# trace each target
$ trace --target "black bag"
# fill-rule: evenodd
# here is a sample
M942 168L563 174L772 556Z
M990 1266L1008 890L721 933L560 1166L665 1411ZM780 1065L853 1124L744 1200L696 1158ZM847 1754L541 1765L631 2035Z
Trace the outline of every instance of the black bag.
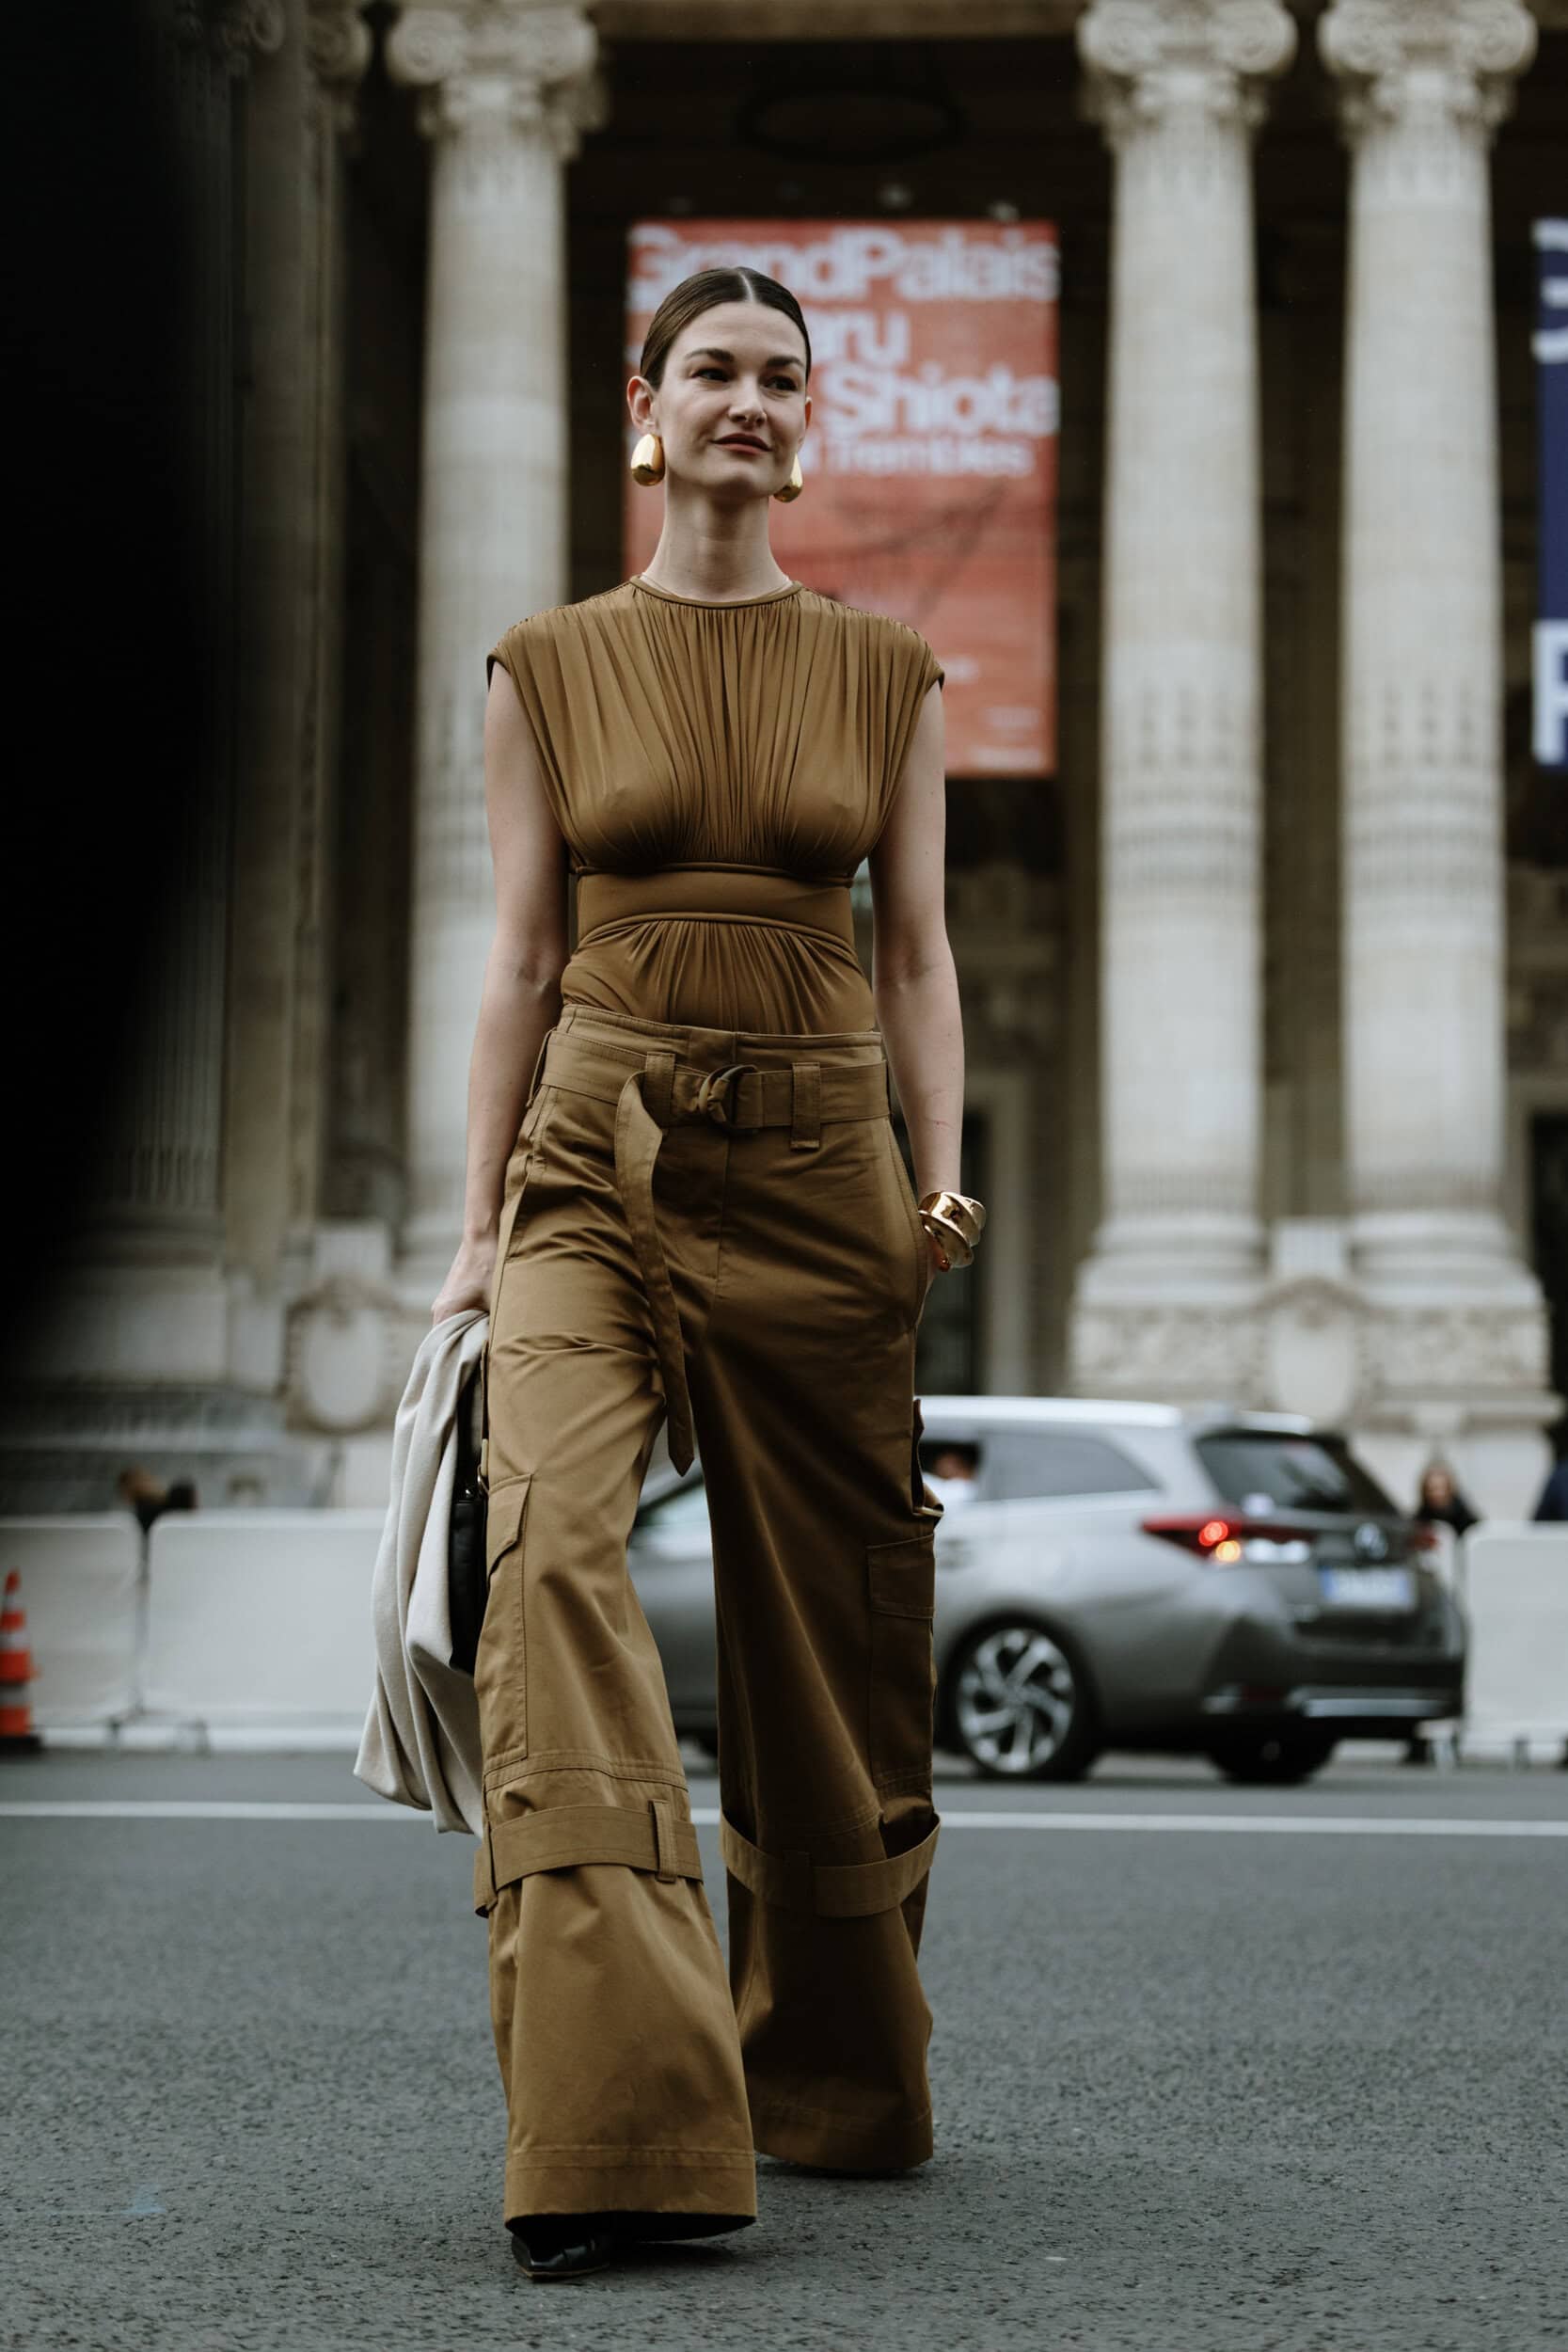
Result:
M487 1595L486 1530L487 1493L481 1481L481 1445L485 1431L486 1397L485 1360L483 1357L459 1392L456 1419L457 1461L448 1544L448 1597L451 1641L451 1664L458 1671L473 1675Z

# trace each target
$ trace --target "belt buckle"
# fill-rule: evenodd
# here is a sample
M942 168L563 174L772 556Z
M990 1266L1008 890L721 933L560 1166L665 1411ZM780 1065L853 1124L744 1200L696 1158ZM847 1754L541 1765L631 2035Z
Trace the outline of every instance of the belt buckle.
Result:
M755 1132L755 1128L741 1128L733 1118L728 1105L732 1083L754 1070L755 1066L743 1064L706 1073L700 1083L696 1097L696 1108L717 1125L733 1127L737 1132Z

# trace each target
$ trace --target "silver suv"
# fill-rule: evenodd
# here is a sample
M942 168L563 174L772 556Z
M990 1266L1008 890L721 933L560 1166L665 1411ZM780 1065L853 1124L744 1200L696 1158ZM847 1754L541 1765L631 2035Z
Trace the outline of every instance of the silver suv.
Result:
M1216 1406L1196 1411L1152 1404L958 1395L922 1398L921 1470L945 1509L936 1534L937 1740L997 1777L1069 1780L1083 1776L1106 1746L1204 1753L1233 1781L1302 1782L1325 1764L1340 1737L1407 1739L1419 1724L1462 1712L1465 1627L1434 1566L1433 1533L1404 1517L1337 1434L1297 1418ZM637 1516L628 1562L661 1653L677 1729L712 1749L716 1737L715 1636L711 1549L701 1467L648 1485Z

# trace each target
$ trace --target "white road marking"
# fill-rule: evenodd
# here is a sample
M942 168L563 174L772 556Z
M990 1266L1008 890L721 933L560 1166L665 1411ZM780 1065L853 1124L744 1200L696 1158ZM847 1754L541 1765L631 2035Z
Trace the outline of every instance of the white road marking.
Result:
M428 1820L429 1816L408 1808L360 1803L309 1803L134 1799L119 1800L23 1801L0 1804L0 1817L33 1819L173 1820Z
M1024 1813L963 1811L942 1814L942 1825L987 1829L1078 1830L1191 1833L1323 1834L1354 1836L1481 1836L1568 1838L1568 1821L1383 1816L1310 1816L1246 1814Z
M995 1811L951 1809L941 1814L942 1829L1214 1834L1379 1836L1568 1839L1568 1820L1534 1820L1396 1816ZM25 1819L404 1822L429 1821L429 1816L410 1807L366 1803L132 1799L0 1802L0 1818ZM697 1826L716 1826L721 1819L717 1808L694 1808L691 1819Z

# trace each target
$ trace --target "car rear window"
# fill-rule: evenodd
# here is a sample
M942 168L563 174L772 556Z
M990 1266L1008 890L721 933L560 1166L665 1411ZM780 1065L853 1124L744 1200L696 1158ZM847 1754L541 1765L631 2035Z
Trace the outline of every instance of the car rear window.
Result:
M980 1475L986 1499L1060 1498L1151 1490L1156 1482L1115 1444L1095 1435L1078 1430L995 1432L985 1440Z
M1237 1431L1211 1433L1196 1438L1196 1451L1224 1499L1239 1506L1254 1510L1340 1512L1354 1514L1398 1514L1397 1506L1338 1438Z

